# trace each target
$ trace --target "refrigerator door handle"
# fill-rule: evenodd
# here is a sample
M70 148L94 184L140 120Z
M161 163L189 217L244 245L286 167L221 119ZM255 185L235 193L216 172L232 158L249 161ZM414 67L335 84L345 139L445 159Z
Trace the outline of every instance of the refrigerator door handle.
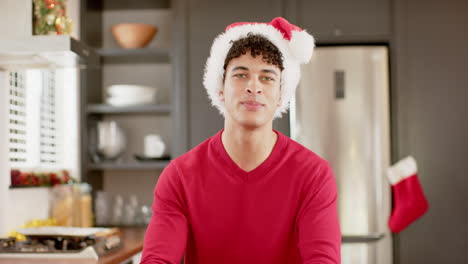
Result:
M385 235L384 233L371 233L373 234L361 235L343 235L342 238L342 243L371 243L376 242L382 239Z

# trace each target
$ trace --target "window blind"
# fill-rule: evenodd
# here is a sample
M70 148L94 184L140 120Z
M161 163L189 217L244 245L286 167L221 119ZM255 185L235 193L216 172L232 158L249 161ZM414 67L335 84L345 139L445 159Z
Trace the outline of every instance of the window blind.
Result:
M22 71L8 72L8 101L9 105L8 126L9 158L11 167L22 168L53 168L57 166L59 161L57 134L58 133L56 96L55 83L55 70L26 70Z
M42 71L43 85L40 108L40 123L39 136L40 148L39 146L40 154L40 163L44 165L53 165L57 163L57 125L56 114L55 91L55 71Z
M26 96L24 84L24 75L19 72L10 72L8 78L8 101L9 105L8 114L9 156L10 163L14 166L20 166L26 164L27 160L27 148L26 144L27 140L26 135L26 101L25 96Z

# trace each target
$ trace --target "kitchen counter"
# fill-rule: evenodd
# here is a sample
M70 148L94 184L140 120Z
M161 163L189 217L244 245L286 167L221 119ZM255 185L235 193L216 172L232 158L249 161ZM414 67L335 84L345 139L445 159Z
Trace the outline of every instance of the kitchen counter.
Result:
M86 258L78 258L75 256L71 257L67 254L60 255L58 254L53 258L44 258L45 255L38 253L42 257L36 257L26 254L21 254L24 256L19 256L20 254L12 257L13 254L4 253L0 255L0 264L8 264L12 263L19 264L74 264L120 264L129 262L133 257L141 252L143 248L144 235L146 228L142 227L138 228L119 228L121 231L121 237L123 244L120 248L115 249L103 255L98 257L98 259Z
M123 247L104 255L99 258L98 264L119 264L124 261L127 260L136 254L142 251L143 245L144 236L146 228L140 227L142 228L121 228L122 233Z

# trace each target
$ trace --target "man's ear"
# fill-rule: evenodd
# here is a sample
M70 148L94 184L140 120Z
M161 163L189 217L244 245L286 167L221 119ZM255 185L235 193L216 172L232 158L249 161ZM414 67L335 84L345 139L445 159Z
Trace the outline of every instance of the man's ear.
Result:
M282 105L282 96L281 93L276 106L279 107Z
M282 96L283 98L282 94L282 90L283 88L281 84L280 85L280 94L279 99L277 103L277 107L280 107L282 104ZM281 76L280 78L280 84L281 82Z
M219 92L220 99L223 103L225 101L224 92L222 88Z

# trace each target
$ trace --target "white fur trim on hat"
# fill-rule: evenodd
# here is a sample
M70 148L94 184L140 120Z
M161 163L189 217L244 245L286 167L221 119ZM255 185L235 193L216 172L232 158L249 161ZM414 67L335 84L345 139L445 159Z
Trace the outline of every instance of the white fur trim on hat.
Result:
M212 103L224 117L226 111L225 106L220 97L220 92L223 87L224 64L227 54L232 46L232 42L247 37L248 33L263 36L275 45L283 55L283 70L281 76L281 97L280 106L275 110L274 118L281 117L283 113L286 113L289 107L289 103L291 98L294 94L300 79L300 63L309 62L314 46L314 38L304 31L298 32L293 32L293 41L291 42L284 38L281 32L271 25L259 23L260 24L246 24L233 27L216 37L211 48L210 55L206 62L203 81L204 86ZM305 53L299 56L300 51Z
M291 39L290 44L289 43L293 55L300 63L304 63L304 64L309 62L313 54L313 52L315 45L315 41L312 35L309 34L304 30L300 31L292 31L292 35Z

